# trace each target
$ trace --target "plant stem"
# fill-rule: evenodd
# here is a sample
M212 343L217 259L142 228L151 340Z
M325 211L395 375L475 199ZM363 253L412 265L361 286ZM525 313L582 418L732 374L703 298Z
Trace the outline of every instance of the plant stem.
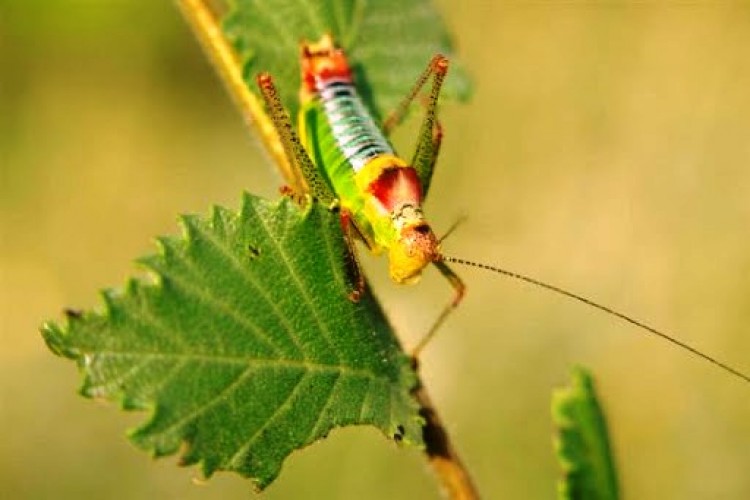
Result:
M426 448L425 452L430 464L436 473L449 497L454 500L474 500L479 499L479 494L468 471L460 459L421 379L414 395L421 407L421 413L425 420L425 425L423 431L423 436Z
M250 90L242 75L242 67L233 50L223 35L218 9L220 9L216 0L175 0L178 6L196 35L201 45L218 72L230 95L234 100L246 122L255 130L273 159L283 172L291 171L286 156L274 127L264 110L263 104L259 100Z

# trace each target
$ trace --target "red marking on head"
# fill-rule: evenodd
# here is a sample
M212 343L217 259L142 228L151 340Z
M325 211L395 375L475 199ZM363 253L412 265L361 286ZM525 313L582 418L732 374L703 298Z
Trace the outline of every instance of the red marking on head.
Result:
M389 212L393 211L396 207L406 204L418 205L421 204L422 195L421 188L416 170L412 167L393 167L385 169L369 186L368 190L383 206Z

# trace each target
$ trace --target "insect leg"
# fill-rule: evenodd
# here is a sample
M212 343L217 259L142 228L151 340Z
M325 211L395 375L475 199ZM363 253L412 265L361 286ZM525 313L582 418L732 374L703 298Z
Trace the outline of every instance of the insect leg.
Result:
M419 342L414 348L411 353L412 359L416 360L421 352L434 336L451 312L459 306L465 294L466 287L463 281L446 263L441 260L436 260L434 264L440 272L450 283L454 291L454 295L452 299L444 308L428 332Z
M416 170L419 177L422 190L422 198L425 199L428 193L432 176L439 154L443 136L442 126L437 117L434 117L434 124L430 140L421 129L416 151L412 160L412 165Z
M355 233L356 229L353 224L351 213L346 210L342 210L341 215L341 223L346 244L350 263L355 285L355 288L349 294L349 299L354 302L358 302L365 290L365 280L358 257L355 245Z
M433 57L428 66L418 79L415 85L408 95L388 117L383 124L383 130L387 134L403 120L409 107L432 75L432 86L426 101L426 112L421 125L416 149L411 164L417 171L422 189L423 199L427 195L431 181L432 175L439 153L443 134L441 125L437 115L437 104L442 84L448 69L448 58L439 54Z
M294 130L288 114L281 102L271 76L267 73L260 73L257 78L258 85L267 107L275 128L278 134L289 162L296 175L303 178L309 189L312 196L325 204L330 205L335 201L335 197L326 183L321 177Z
M444 55L436 54L430 61L427 67L419 77L409 93L399 104L396 108L388 114L382 125L382 129L385 135L389 135L395 127L401 124L406 115L409 108L431 76L439 72L438 67L444 65L443 76L447 70L448 62Z
M443 134L441 125L437 117L437 105L441 87L448 68L448 60L441 56L436 56L433 60L432 64L434 75L430 92L427 102L427 108L419 133L417 145L411 164L417 171L421 183L423 199L427 196L431 181L433 172L439 153Z

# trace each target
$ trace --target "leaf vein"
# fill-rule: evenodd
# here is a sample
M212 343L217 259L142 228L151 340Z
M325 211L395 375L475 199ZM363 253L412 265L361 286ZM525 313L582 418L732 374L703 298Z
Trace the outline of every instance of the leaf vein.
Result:
M198 232L221 253L227 258L232 265L244 279L248 283L253 287L255 296L260 296L267 306L268 305L275 315L279 323L283 326L286 331L288 336L298 351L296 354L306 357L302 347L295 336L292 327L278 308L275 301L270 298L262 286L260 286L254 276L243 265L235 255L225 249L208 231L204 231L200 228L197 228Z
M101 356L122 357L148 357L167 360L176 359L191 362L217 363L231 365L241 364L278 367L293 369L305 369L314 371L337 372L365 377L369 379L389 381L388 377L384 375L378 375L368 370L355 368L343 365L328 365L301 360L268 359L210 355L197 353L166 353L160 352L126 351L103 350L97 353Z
M299 291L304 302L318 326L321 333L338 362L341 362L342 357L332 340L332 334L327 325L320 317L314 303L310 297L298 273L285 249L276 238L268 226L267 222L264 218L260 217L260 221L266 231L268 238L275 246L278 253Z
M217 300L187 280L181 278L177 274L162 270L161 273L172 281L176 285L180 286L185 292L196 298L210 308L216 314L220 316L225 316L231 319L245 330L254 333L258 342L263 344L277 355L281 355L283 351L276 343L270 334L265 332L249 318L242 317L232 308ZM191 271L194 276L196 273L194 266L186 259L182 259L185 264Z
M193 411L174 422L158 433L163 434L168 434L174 429L179 428L191 421L196 419L214 406L222 402L234 391L238 388L253 371L253 366L249 365L236 377L231 381L217 394L205 403L201 404Z
M369 411L370 401L370 396L373 384L372 385L373 379L367 379L367 387L365 391L365 395L362 401L358 421L362 422L366 422L366 416Z
M296 39L289 30L285 29L289 23L280 22L273 14L273 9L265 8L267 3L262 0L257 0L253 2L256 7L261 13L265 15L278 33L283 35L274 39L281 41L296 53Z
M335 391L341 378L341 373L338 373L332 383L324 405L319 409L318 415L309 435L306 438L305 442L310 442L314 439L320 428L323 421L323 416L325 415L326 411L333 403Z
M153 362L153 359L148 359L148 358L133 364L122 373L111 378L104 378L98 383L87 387L87 392L98 393L110 393L114 389L122 389L122 384L137 373L146 366Z
M308 16L311 23L314 27L320 37L321 36L331 29L325 27L325 21L320 18L317 11L313 8L311 8L311 4L305 0L298 0L296 4L300 5L305 12Z
M169 369L168 373L156 384L147 389L152 396L157 393L163 389L171 380L175 375L179 373L182 368L187 364L187 360L179 360L173 367Z
M238 449L228 461L228 465L238 467L241 466L234 462L239 459L251 448L253 444L263 431L270 427L281 414L285 410L289 407L303 385L303 381L308 377L308 373L304 373L302 377L295 383L295 385L283 402L269 417L264 424L253 433Z

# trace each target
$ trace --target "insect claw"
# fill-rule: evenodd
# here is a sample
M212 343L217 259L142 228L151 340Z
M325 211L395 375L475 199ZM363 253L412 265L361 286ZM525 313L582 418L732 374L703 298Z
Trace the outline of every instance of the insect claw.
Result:
M357 274L356 279L356 286L348 295L349 300L357 304L361 298L364 294L366 285L364 277L361 273L361 269L359 269L359 265L358 260L356 263L357 269L355 270Z
M362 292L358 289L352 291L348 294L348 298L351 302L355 303L358 303L361 298Z

